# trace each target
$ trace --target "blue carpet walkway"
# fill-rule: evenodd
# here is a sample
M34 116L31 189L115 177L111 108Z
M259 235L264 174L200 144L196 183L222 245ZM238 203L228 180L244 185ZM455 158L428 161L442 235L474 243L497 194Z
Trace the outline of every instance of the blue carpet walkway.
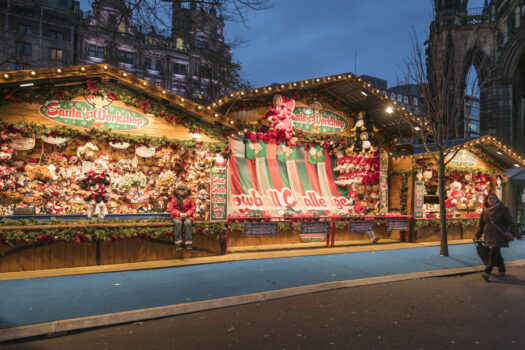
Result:
M331 282L480 265L473 243L449 246L450 257L439 257L439 246L428 247L328 255L238 261L148 270L12 280L0 281L0 329L29 325L60 320L193 302L327 282ZM511 244L511 248L502 250L505 260L509 261L525 259L525 241L516 241Z

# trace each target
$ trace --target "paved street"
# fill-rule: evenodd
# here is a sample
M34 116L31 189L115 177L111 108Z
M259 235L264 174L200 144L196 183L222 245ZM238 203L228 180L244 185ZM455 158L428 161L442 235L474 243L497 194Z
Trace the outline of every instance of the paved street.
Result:
M479 273L460 276L429 278L349 288L310 294L233 307L75 333L59 337L7 345L5 349L228 349L505 349L523 349L525 345L525 292L525 267L511 267L506 278L494 278L492 283L484 283Z

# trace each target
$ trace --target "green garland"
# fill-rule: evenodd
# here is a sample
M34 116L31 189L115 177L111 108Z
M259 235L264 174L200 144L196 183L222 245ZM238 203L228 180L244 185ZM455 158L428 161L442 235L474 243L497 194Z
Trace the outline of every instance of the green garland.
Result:
M462 173L479 174L491 176L494 175L502 177L502 181L507 181L505 174L500 170L489 170L476 168L462 167L458 167L446 166L444 170L450 173ZM417 160L413 167L413 171L416 172L432 169L433 163L423 162L425 161ZM500 166L496 166L500 169L503 168Z
M120 239L135 238L143 240L156 239L173 236L172 227L88 227L91 225L105 223L162 222L169 222L169 219L152 218L147 220L98 220L100 219L89 220L69 221L53 219L45 222L34 220L16 220L1 219L0 226L27 225L55 225L78 224L86 225L86 227L78 228L50 229L43 228L32 231L24 230L7 230L0 233L0 245L6 245L10 246L20 243L33 244L38 242L51 243L55 241L61 241L74 242L78 243L97 240L102 241L115 241ZM219 241L227 229L226 224L221 222L213 223L194 223L193 228L196 235L201 235L213 237Z
M447 227L460 227L463 229L476 226L479 222L478 218L469 219L447 219ZM424 220L415 220L415 231L417 232L420 228L431 227L439 227L441 224L440 219L428 219Z
M93 80L89 80L85 83L67 87L47 86L41 89L25 90L15 89L3 94L3 98L0 98L0 105L11 103L38 103L42 104L50 100L66 101L79 96L86 96L95 93L113 100L117 100L157 117L166 119L168 122L186 127L192 132L200 133L201 132L210 137L221 141L219 146L222 150L226 150L228 146L224 139L224 132L219 128L205 124L191 116L178 114L175 110L169 109L165 105L154 100L150 100L144 95L134 94L127 90L108 83ZM181 143L165 138L156 138L145 136L136 136L120 134L114 134L110 131L93 128L86 132L78 131L64 127L57 127L51 136L59 136L70 137L83 135L115 142L119 141L123 142L144 143L162 145ZM31 124L31 128L37 131L47 129L42 129ZM197 141L188 141L192 143Z
M391 170L390 172L390 176L395 175L401 176L402 181L401 186L400 202L401 206L401 213L406 215L407 214L407 210L408 188L408 178L410 174L411 176L412 171L398 170Z
M279 222L278 225L278 230L281 231L292 231L295 233L299 233L301 229L301 223L299 222Z
M229 157L228 141L222 138L215 142L200 142L196 140L183 140L169 139L165 137L160 138L147 136L122 134L117 134L107 130L101 130L94 128L85 131L73 129L65 126L59 126L52 128L47 127L43 125L33 123L0 121L0 131L15 133L19 133L22 137L38 137L42 136L63 137L74 139L80 139L85 141L96 140L106 143L111 142L115 143L120 142L127 142L133 145L145 145L157 147L168 147L172 146L188 148L194 148L197 144L201 144L205 149L212 153L222 153L225 157Z
M345 113L352 117L355 113L345 104L340 100L329 95L313 90L309 91L301 92L297 91L291 92L275 92L275 94L279 94L288 99L293 99L297 101L302 99L306 100L311 99L316 99L322 102L328 102L332 107ZM236 104L232 107L232 111L244 111L257 108L273 106L273 93L256 99L238 104Z

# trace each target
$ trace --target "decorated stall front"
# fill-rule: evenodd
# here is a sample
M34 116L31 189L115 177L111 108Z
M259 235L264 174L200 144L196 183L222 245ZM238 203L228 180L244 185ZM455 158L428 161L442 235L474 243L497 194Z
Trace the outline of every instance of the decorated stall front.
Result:
M525 162L521 157L493 137L487 136L471 140L453 148L449 158L452 158L446 167L445 178L446 202L445 200L447 222L449 227L447 234L449 239L465 239L474 237L482 210L485 196L489 193L494 193L505 203L506 199L503 195L507 181L506 170L510 168L516 168L524 166ZM438 173L432 157L428 154L416 154L413 159L414 183L414 209L415 229L414 236L417 241L434 241L439 240L439 206Z
M240 131L230 139L231 155L228 162L227 173L228 190L227 194L228 220L233 223L228 242L230 251L243 249L247 246L254 246L258 249L277 244L313 244L330 246L353 242L398 241L408 239L410 214L407 210L408 174L400 162L390 163L389 159L394 137L399 135L402 126L394 126L399 111L390 114L386 108L395 105L380 92L351 74L345 74L280 85L275 85L232 94L217 102L215 108L238 122ZM405 185L393 184L396 188L394 197L389 196L391 175Z
M225 136L233 132L229 120L206 108L108 66L91 66L2 73L0 112L0 272L22 270L164 259L186 256L199 256L219 253L224 240L225 222L210 222L220 214L220 203L215 204L215 213L211 214L210 199L211 181L224 165L224 157L229 157ZM181 182L187 185L196 204L194 216L194 241L200 250L179 252L173 249L173 232L168 210L175 186Z

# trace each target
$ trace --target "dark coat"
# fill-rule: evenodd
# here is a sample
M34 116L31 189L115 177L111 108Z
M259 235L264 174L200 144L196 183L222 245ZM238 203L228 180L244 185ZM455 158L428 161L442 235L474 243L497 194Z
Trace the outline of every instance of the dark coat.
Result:
M475 238L480 239L481 235L484 235L484 244L489 247L509 247L508 243L501 233L510 230L515 237L520 238L521 236L512 217L508 208L501 204L494 214L490 215L484 211L481 215L478 228ZM490 217L491 217L495 225L492 224Z

